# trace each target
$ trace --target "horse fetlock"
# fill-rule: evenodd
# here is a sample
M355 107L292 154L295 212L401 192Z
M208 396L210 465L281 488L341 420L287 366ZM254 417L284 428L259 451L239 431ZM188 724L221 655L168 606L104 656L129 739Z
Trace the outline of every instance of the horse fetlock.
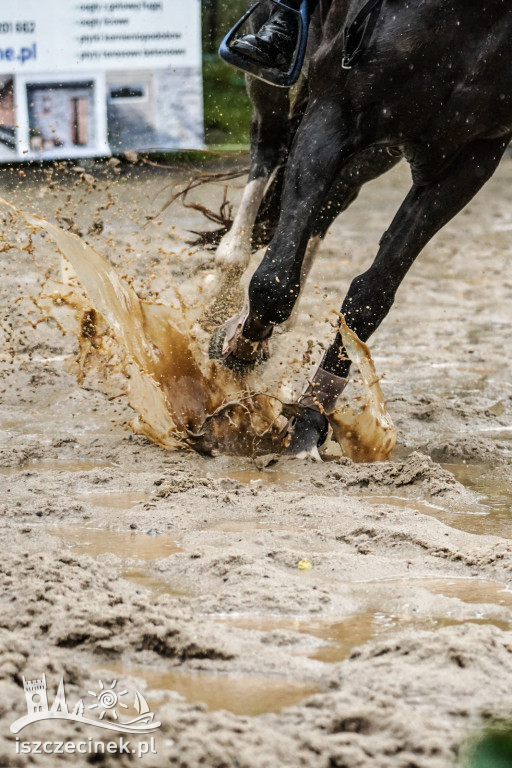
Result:
M240 359L247 361L252 361L258 359L268 359L269 353L269 339L270 333L266 338L259 340L252 340L244 336L244 328L250 314L250 310L249 305L245 305L241 312L226 322L224 326L226 332L222 352L223 358L231 354Z
M219 359L224 362L230 367L237 367L237 365L253 367L255 363L267 360L270 355L270 345L269 340L272 328L264 340L252 340L243 335L245 324L250 312L249 306L247 304L241 312L231 318L213 333L210 345L210 358Z
M278 274L273 270L268 270L260 266L253 276L249 286L249 297L252 307L256 309L255 313L263 326L280 325L289 319L300 293L300 284L296 281L292 283L286 276Z
M241 275L248 266L251 256L251 250L250 237L245 236L245 233L241 234L237 234L230 231L224 237L219 244L215 256L215 267L225 269L236 269Z

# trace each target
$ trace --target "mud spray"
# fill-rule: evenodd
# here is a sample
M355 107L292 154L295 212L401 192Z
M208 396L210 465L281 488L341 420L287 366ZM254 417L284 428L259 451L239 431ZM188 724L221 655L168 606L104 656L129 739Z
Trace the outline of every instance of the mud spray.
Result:
M220 453L253 457L282 451L285 446L283 430L287 420L283 412L285 405L279 395L255 392L250 380L234 374L202 353L183 304L177 308L141 300L104 257L77 236L39 217L19 210L2 199L1 204L23 219L31 229L47 231L64 258L63 282L45 286L37 302L44 315L55 317L64 331L71 330L78 337L79 349L75 370L79 383L93 369L99 376L108 394L125 395L138 416L130 425L134 431L167 448L188 447L204 454ZM396 434L386 408L369 350L342 321L340 332L349 356L361 373L364 394L355 408L343 404L330 418L333 435L345 454L356 461L387 460L395 444Z

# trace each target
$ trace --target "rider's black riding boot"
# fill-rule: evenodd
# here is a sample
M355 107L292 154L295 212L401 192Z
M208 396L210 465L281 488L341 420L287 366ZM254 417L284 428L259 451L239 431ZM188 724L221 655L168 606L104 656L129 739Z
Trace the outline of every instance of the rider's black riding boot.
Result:
M277 9L256 34L247 34L233 41L232 48L251 60L268 67L277 67L281 69L286 69L290 66L297 43L298 33L298 21L295 14L285 9Z

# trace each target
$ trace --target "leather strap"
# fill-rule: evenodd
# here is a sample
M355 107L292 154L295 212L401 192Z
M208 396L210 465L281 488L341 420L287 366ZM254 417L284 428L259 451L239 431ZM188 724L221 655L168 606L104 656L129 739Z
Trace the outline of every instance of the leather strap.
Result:
M375 27L383 0L369 0L357 14L353 21L344 28L343 35L342 69L351 69L364 50L368 43Z

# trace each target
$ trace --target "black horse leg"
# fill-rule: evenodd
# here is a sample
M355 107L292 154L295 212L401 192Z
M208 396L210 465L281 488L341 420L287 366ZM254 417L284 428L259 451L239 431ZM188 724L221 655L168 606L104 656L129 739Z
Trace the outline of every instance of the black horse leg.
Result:
M363 185L388 171L401 160L401 155L381 147L371 147L352 156L343 166L335 182L329 191L315 222L311 238L303 265L301 278L304 282L311 264L306 264L308 252L314 251L313 245L324 237L335 218L349 207L357 197ZM304 410L299 420L294 424L290 422L292 439L287 452L294 455L312 454L317 456L317 445L322 443L327 435L328 427L324 413L329 413L334 409L337 399L347 384L348 369L345 375L337 375L325 370L321 362L299 400Z
M429 184L414 184L398 211L390 227L381 240L379 251L371 267L353 280L342 306L341 311L349 327L365 342L376 329L391 309L398 288L417 256L430 239L468 203L493 174L504 152L510 137L493 140L478 140L466 147L440 178ZM338 375L347 375L349 366L344 355L340 337L338 333L335 340L326 354L324 364L326 369Z
M363 185L388 171L402 159L401 153L396 151L391 152L385 147L371 147L351 157L343 166L340 173L332 187L329 191L315 222L303 262L301 272L301 287L305 284L316 257L322 241L333 221L351 205L357 197ZM292 315L285 325L287 329L292 327L299 308L299 302L297 300Z
M385 147L371 147L354 155L348 162L344 164L335 182L329 191L322 207L316 219L312 233L312 237L325 237L327 231L336 218L354 202L364 184L375 179L389 170L402 159L402 154L394 150L389 150Z
M243 330L243 336L250 341L256 342L266 339L270 334L274 325L282 323L289 317L300 291L302 262L316 219L328 192L332 186L344 161L354 154L355 149L338 103L318 103L306 114L297 134L293 151L289 159L285 177L281 212L276 232L258 268L252 277L249 287L250 311Z
M305 259L302 266L301 279L302 286L307 278L321 241L326 235L329 228L336 218L348 208L356 199L363 185L388 171L402 159L401 153L390 154L386 148L378 147L371 147L353 156L344 164L338 177L328 193L321 209L315 220Z
M326 121L325 108L301 125L286 175L282 211L275 235L249 286L250 312L243 335L252 340L258 339L258 329L263 328L261 339L268 335L269 326L282 323L289 317L299 293L303 276L301 272L306 247L310 237L323 237L334 219L353 202L364 184L390 169L401 158L390 156L385 148L370 148L354 153L352 144L342 138L341 128L333 126L330 133L328 126L316 127L314 121ZM320 135L323 141L314 148L310 146Z
M229 367L245 367L267 356L267 341L275 325L282 323L289 318L300 291L302 265L315 220L343 162L349 159L357 149L344 118L341 106L335 101L316 101L308 109L298 130L285 173L282 206L276 232L264 256L249 285L249 305L240 314L233 317L213 334L210 346L211 357L221 356Z
M391 309L397 289L419 253L431 238L466 205L493 174L510 140L508 136L493 140L478 140L467 146L437 180L423 184L415 183L399 209L390 227L381 240L379 251L371 268L353 280L341 309L348 326L365 342ZM333 343L322 360L318 385L320 400L324 397L328 407L333 408L333 396L339 383L347 377L351 366L338 333ZM325 417L312 412L311 391L303 415L296 425L292 444L300 445L302 450L315 448L327 427Z

